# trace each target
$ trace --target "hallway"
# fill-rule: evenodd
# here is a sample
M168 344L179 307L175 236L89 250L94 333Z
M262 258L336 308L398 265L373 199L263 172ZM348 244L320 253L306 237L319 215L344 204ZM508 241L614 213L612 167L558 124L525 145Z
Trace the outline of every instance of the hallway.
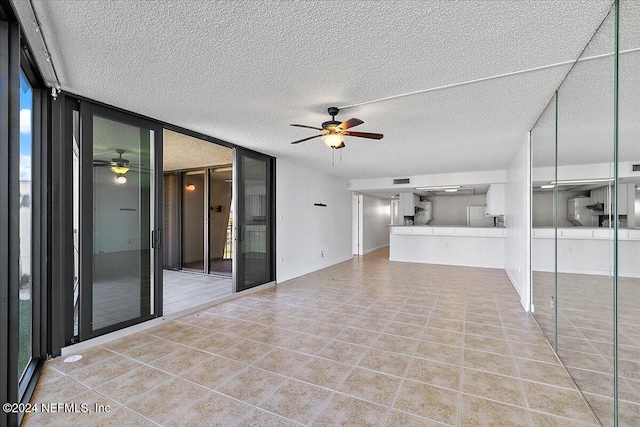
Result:
M66 364L61 357L48 362L31 403L60 402L110 405L109 413L29 413L23 425L69 426L108 425L152 426L156 425L283 426L309 425L328 426L442 426L578 426L597 425L586 404L555 357L538 326L522 308L518 297L503 270L389 262L386 249L282 283L274 289L251 294L83 352L81 361Z

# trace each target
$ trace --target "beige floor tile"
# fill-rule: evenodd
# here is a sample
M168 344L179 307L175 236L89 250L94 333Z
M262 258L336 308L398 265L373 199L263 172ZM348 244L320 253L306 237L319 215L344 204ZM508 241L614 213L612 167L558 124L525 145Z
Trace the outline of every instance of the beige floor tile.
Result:
M236 427L299 427L300 424L268 412L258 409L256 409L247 417L242 420Z
M529 426L529 417L526 409L507 405L501 403L463 394L461 399L460 418L458 425L462 427L496 426L525 427Z
M377 372L359 368L355 368L338 389L341 392L371 402L387 406L391 404L401 383L401 379Z
M213 334L211 330L192 325L188 325L188 326L181 330L172 334L164 335L163 338L167 340L183 344L189 344L200 339L204 339Z
M265 355L275 348L270 345L255 341L247 340L243 340L237 344L221 352L220 355L240 362L249 364L254 362Z
M141 395L134 399L128 402L127 407L149 419L157 423L162 424L171 418L184 414L185 408L190 406L207 396L208 390L192 383L179 378L175 378L163 386Z
M105 360L94 363L80 370L71 372L69 376L85 385L89 387L94 387L117 377L121 375L125 375L138 368L144 366L139 362L133 360L123 356L118 355L115 357L109 358Z
M500 354L501 355L511 355L510 348L506 340L491 338L477 335L465 334L464 343L465 348L467 348Z
M280 376L270 372L249 366L230 378L215 390L224 394L252 405L255 405L276 389L279 385L285 381L285 377Z
M185 346L174 342L161 339L156 340L158 341L153 341L143 346L137 346L123 353L127 356L143 363L148 363L159 358L167 355L175 351L186 348Z
M551 364L529 360L515 358L515 360L519 375L523 379L569 388L573 388L573 382L561 365L555 364Z
M367 349L367 347L335 340L327 344L327 345L323 350L318 353L318 356L343 363L352 364L357 364Z
M312 418L329 399L331 395L331 391L310 384L295 380L290 379L277 388L266 400L259 404L260 408L303 424L308 424Z
M349 396L337 393L333 395L330 401L321 411L314 420L312 425L319 427L349 427L356 426L369 427L382 426L387 410L385 407L368 402Z
M385 427L394 427L398 426L407 427L442 427L442 424L434 422L430 420L413 415L398 411L392 410L389 414L386 420Z
M426 341L421 341L418 346L414 354L415 357L419 357L424 359L428 359L451 364L460 365L462 358L463 350L461 347L451 346L434 342Z
M342 383L349 373L353 370L353 366L322 358L313 357L305 366L292 375L294 378L314 384L329 389L335 390Z
M586 404L576 389L567 389L534 382L523 381L523 385L527 401L530 409L583 422L593 422L593 418L589 413Z
M365 368L392 375L403 377L408 366L411 360L409 356L398 354L375 348L371 348L360 361L359 366Z
M303 331L303 332L308 334L320 336L329 339L333 338L337 335L342 331L343 327L328 323L320 322L315 322L311 326Z
M96 421L91 423L91 427L110 427L114 426L123 427L151 427L156 426L156 424L123 407L117 407L112 409L107 413L99 413L91 417Z
M377 348L397 353L408 355L412 355L414 352L418 344L418 340L411 338L403 337L395 335L381 334L375 342L370 346Z
M427 327L441 329L456 332L460 332L460 333L464 331L464 322L457 320L449 320L431 316L427 324Z
M58 358L48 361L46 365L49 368L53 368L62 373L68 374L82 369L92 364L105 361L107 359L117 356L117 353L102 347L96 347L79 353L77 353L83 357L81 359L73 362L64 362L69 356L58 357Z
M421 326L426 326L427 322L430 319L428 314L423 315L419 314L408 313L400 311L395 316L391 321Z
M286 340L280 343L280 347L296 351L310 355L317 355L327 344L330 340L321 336L295 332L290 332Z
M337 340L343 341L365 346L369 346L380 334L377 332L361 329L349 327L345 327L335 338Z
M197 427L205 425L210 426L228 426L233 425L245 416L252 410L252 406L246 404L214 392L209 392L187 410L162 424L168 427L188 427L190 426Z
M584 427L593 426L597 424L585 423L555 416L538 412L531 411L530 414L532 418L534 426L547 427Z
M424 341L438 342L438 343L456 346L462 346L464 341L464 334L452 331L448 331L439 329L431 328L427 328L421 338Z
M254 363L253 365L259 368L287 376L292 376L304 365L311 360L311 356L289 350L277 348L272 351Z
M396 409L413 414L435 421L450 425L454 425L456 421L457 406L458 398L458 392L444 389L415 381L405 380L402 385L393 406Z
M464 332L468 334L483 336L496 339L505 339L505 333L503 328L484 324L469 322L465 322L464 327Z
M499 374L514 377L518 377L515 365L514 358L509 356L505 356L487 352L465 349L463 363L465 367Z
M55 379L51 379L48 383L44 384L44 387L39 385L34 392L31 401L32 403L53 402L63 402L67 399L86 393L90 388L67 376L61 376Z
M220 353L226 349L238 343L238 337L229 334L219 333L214 333L206 337L189 343L190 346L211 353L216 354Z
M468 369L463 369L462 392L468 394L478 396L483 398L517 406L526 407L525 401L520 380L513 378L485 372Z
M99 384L94 387L95 390L119 403L124 404L129 400L138 396L148 391L161 386L175 377L152 367L142 365L142 366L132 371L116 377L109 381Z
M389 334L406 337L415 339L419 339L423 334L424 328L420 326L403 323L395 322L389 322L382 332Z
M447 364L419 358L414 358L411 363L407 372L406 377L413 380L423 382L440 387L446 388L457 391L459 390L460 382L460 366Z
M177 350L162 357L149 362L152 366L172 374L178 375L211 358L215 357L214 355L192 348L186 347L182 347Z
M511 342L510 344L511 352L514 357L518 358L534 360L541 362L556 364L560 364L552 349L548 345L542 346Z
M210 389L214 389L231 377L239 372L247 366L243 363L222 357L216 356L212 356L199 364L181 373L180 377Z

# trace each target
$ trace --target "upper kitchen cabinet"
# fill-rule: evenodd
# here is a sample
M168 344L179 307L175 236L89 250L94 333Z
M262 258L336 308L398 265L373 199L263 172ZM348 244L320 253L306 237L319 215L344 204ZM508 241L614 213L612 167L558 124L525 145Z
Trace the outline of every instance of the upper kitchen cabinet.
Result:
M400 193L400 204L401 216L415 216L415 208L418 204L420 200L419 196L415 194L411 193Z
M487 192L486 197L486 210L485 212L487 216L496 216L505 214L505 184L491 184Z
M602 211L604 215L612 214L613 198L613 193L611 190L616 188L607 186L591 190L590 195L592 205L602 205ZM618 215L627 215L629 210L628 207L628 184L619 184L618 199Z

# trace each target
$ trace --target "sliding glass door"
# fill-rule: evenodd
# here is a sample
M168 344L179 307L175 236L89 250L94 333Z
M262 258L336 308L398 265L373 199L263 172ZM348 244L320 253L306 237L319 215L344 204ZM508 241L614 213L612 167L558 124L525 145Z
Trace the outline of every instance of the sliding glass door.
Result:
M236 234L236 265L234 269L236 280L236 291L242 291L275 280L274 263L274 238L273 234L274 224L273 169L272 158L253 152L236 148L235 156L237 201Z
M158 147L160 139L159 127L154 123L90 104L82 104L80 110L82 129L81 147L80 230L80 311L79 338L83 340L155 317L159 310L160 282L162 275L155 272L161 268L160 247L161 237L158 196L161 183L157 178Z

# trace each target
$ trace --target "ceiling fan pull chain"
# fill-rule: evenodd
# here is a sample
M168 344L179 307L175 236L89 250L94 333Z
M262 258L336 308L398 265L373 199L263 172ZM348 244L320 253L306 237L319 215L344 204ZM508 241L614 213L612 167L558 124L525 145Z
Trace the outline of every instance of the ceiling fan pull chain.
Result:
M334 166L335 162L334 164L335 154L335 149L330 150L332 151L332 166Z

